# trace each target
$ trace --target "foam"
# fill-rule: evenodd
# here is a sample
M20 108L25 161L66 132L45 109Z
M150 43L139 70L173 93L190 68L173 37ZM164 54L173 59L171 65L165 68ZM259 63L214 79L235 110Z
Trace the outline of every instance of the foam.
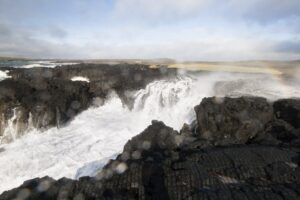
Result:
M7 78L11 78L12 77L8 75L9 70L8 72L8 70L4 71L1 71L0 69L0 81L7 79Z
M64 62L60 62L44 61L30 61L32 62L28 62L30 63L25 65L19 66L17 67L22 68L31 68L40 67L53 68L57 66L72 65L74 65L78 63Z
M88 82L89 83L90 82L89 78L80 76L75 76L70 79L73 81L77 81Z
M194 106L200 103L203 97L210 96L219 96L224 93L235 96L248 95L255 95L264 96L270 99L275 99L283 97L300 96L297 88L292 88L285 86L271 75L246 75L219 73L212 73L203 75L188 77L184 76L173 80L169 80L155 81L147 85L147 87L134 93L135 102L132 110L128 109L116 95L112 93L110 97L102 106L92 107L78 115L66 127L60 128L52 128L44 132L33 130L11 143L0 145L0 163L4 163L0 169L0 192L16 187L26 180L37 177L50 176L57 179L62 177L75 178L88 175L93 176L102 168L109 159L113 158L122 151L125 144L129 139L143 131L154 119L164 121L166 125L170 126L177 130L181 128L184 123L190 123L195 119ZM215 90L215 86L218 81L233 82L235 83L228 88L221 88L221 94ZM247 82L240 87L240 80Z

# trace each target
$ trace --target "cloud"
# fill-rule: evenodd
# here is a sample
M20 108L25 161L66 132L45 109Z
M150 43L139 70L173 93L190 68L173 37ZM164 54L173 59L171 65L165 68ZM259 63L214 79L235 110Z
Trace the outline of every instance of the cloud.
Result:
M196 13L199 9L204 7L211 3L209 1L203 0L184 0L186 1L178 0L160 0L159 2L155 2L146 0L116 0L114 8L114 12L118 15L122 16L133 16L138 15L147 18L156 18L170 16L179 16L179 17ZM214 1L216 0L211 0Z
M76 38L73 34L66 35L55 35L53 39L41 36L48 34L48 29L44 32L23 28L15 28L13 24L7 24L4 26L0 26L0 30L5 30L6 37L0 36L0 55L5 56L15 56L41 58L120 58L159 58L163 57L174 58L180 60L240 60L263 59L287 59L290 57L286 53L287 47L278 47L278 42L269 39L263 36L256 35L245 30L222 32L222 27L218 28L206 29L195 27L188 29L177 30L177 27L162 27L151 29L139 30L139 27L130 27L121 31L118 27L95 35L87 35L84 39L80 38Z
M0 0L0 55L52 58L153 58L166 57L187 60L224 60L275 59L300 57L299 47L300 19L300 0L249 0L245 1L237 0L161 0L157 1L141 0L112 0L107 2L92 0L88 2L81 0L72 1L42 0L37 3L33 0Z
M116 0L114 11L117 16L134 19L141 19L135 17L142 17L142 19L155 20L162 18L174 18L178 19L188 17L203 17L208 19L215 18L227 18L231 20L241 19L256 22L267 22L274 21L289 17L295 16L299 17L300 13L300 0L288 0L284 1L280 0L249 0L245 1L237 0L224 0L220 1L216 0L160 0L159 2L155 2L146 0Z
M288 53L293 53L300 54L300 40L295 40L293 41L286 41L280 42L280 43L276 45L274 49L279 52Z
M51 37L61 39L66 38L68 36L68 32L65 30L57 26L51 26L49 29L49 33Z
M9 27L5 24L1 24L0 22L0 37L6 37L12 34L12 32Z
M22 57L45 58L74 58L82 56L88 56L81 52L79 47L73 44L61 43L52 42L46 39L39 39L40 32L26 28L17 28L12 24L6 24L0 23L0 56L18 56Z
M300 1L296 0L288 0L284 1L280 0L249 0L245 1L235 0L227 0L228 3L226 11L231 11L233 16L239 16L249 20L256 21L275 21L293 16L298 16L299 18L300 12Z

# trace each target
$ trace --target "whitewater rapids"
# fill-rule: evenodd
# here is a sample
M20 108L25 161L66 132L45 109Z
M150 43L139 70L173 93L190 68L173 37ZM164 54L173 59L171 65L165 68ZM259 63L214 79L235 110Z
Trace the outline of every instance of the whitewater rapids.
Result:
M154 119L164 121L165 124L179 131L184 123L190 123L195 119L194 106L200 103L203 97L219 95L239 96L244 95L253 95L264 96L271 100L284 97L300 97L298 90L282 84L277 78L270 75L244 75L225 73L211 73L213 74L200 75L195 77L183 76L173 80L167 80L155 81L147 85L147 88L132 93L135 100L132 110L125 106L120 99L113 92L105 103L95 100L95 105L80 114L66 126L62 128L52 128L43 132L32 130L27 134L11 143L0 145L0 163L2 164L0 170L0 194L4 191L18 186L26 180L37 177L50 176L57 179L62 177L75 178L86 175L95 175L108 160L114 157L121 152L125 143L132 137L143 131ZM218 81L224 81L222 84Z

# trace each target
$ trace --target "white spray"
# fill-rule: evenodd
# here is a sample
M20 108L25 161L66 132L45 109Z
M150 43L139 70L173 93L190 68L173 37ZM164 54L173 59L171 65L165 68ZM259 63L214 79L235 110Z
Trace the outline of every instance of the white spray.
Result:
M257 91L269 98L279 98L275 94L283 94L276 80L271 77L263 77L214 73L192 77L183 77L173 80L167 81L165 80L152 82L144 89L138 91L134 94L135 100L132 111L123 105L121 101L116 95L112 94L109 100L102 106L96 107L92 107L78 115L68 126L59 129L53 128L43 132L35 131L30 131L29 133L9 144L4 144L0 146L0 163L6 163L0 167L0 192L16 187L26 180L47 175L56 178L66 177L73 178L85 175L93 175L106 163L108 159L112 158L122 151L124 144L132 137L138 134L151 124L151 120L155 119L164 121L166 125L170 126L178 130L182 127L183 123L189 123L196 117L193 110L194 106L200 103L202 98L208 96L218 95L214 90L216 82L221 81L235 81L246 80L250 83L257 82L259 78L270 84L258 84L256 89L248 90L249 84L244 84L244 87L238 87L230 89L236 94L256 95ZM289 95L300 96L292 87L290 91L286 91ZM230 92L225 86L225 90L230 94ZM225 91L222 88L218 91Z

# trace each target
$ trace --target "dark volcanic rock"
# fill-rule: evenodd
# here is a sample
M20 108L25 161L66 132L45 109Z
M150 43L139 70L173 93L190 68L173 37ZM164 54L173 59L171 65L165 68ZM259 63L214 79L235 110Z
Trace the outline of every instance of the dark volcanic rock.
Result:
M54 68L42 68L20 69L14 69L10 71L9 75L14 79L26 79L31 80L37 77L46 78L54 78L68 80L76 76L80 76L87 77L90 81L90 92L96 96L101 96L114 89L118 94L123 95L126 90L134 90L142 88L146 86L150 82L156 79L164 78L176 75L178 70L174 69L167 69L162 70L162 68L151 68L147 65L129 64L122 64L113 65L103 64L81 64L66 66L62 66Z
M300 134L298 131L289 124L282 120L276 119L271 123L270 123L266 129L266 133L267 132L275 139L279 141L293 143L298 137L299 139Z
M164 154L157 149L156 152L149 152L139 159L125 161L129 168L122 174L115 174L111 177L107 179L98 180L94 178L85 177L77 181L66 179L62 179L55 181L49 178L35 179L26 182L18 188L4 193L0 196L1 200L13 199L22 195L27 197L27 199L59 199L63 198L70 199L171 199L234 199L238 200L243 199L300 199L300 169L298 164L294 160L300 155L297 153L300 149L288 149L265 146L248 145L244 146L227 147L212 149L207 149L188 151L177 150L173 152L178 155L177 158ZM158 159L148 159L156 156L159 151L163 156Z
M4 130L7 126L8 120L12 118L17 111L17 115L13 123L18 135L22 135L29 127L29 122L32 121L32 127L40 129L45 129L50 127L63 125L69 121L80 112L88 108L92 103L95 97L100 98L102 103L109 93L115 91L126 105L130 106L131 102L131 98L127 92L143 88L151 81L176 75L176 70L172 69L168 70L155 69L145 65L131 65L127 64L109 65L102 64L98 65L94 64L79 64L75 65L52 68L32 68L28 69L18 68L7 68L9 75L13 78L0 81L0 137L4 135ZM80 76L87 77L90 81L89 83L78 81L74 82L70 79L76 76ZM11 138L2 138L2 142L8 142Z
M199 106L195 107L199 129L198 130L199 137L205 139L212 141L216 144L243 144L259 135L264 131L266 124L273 119L273 110L271 105L264 98L254 97L228 98L229 97L221 98L217 98L204 98Z
M300 128L300 99L281 99L283 100L276 101L274 104L274 113L276 114L276 118L281 119L293 126L293 127L297 129Z
M89 92L89 88L87 84L83 82L74 82L57 79L43 79L38 78L28 81L23 79L17 80L6 79L0 83L0 109L3 118L1 122L4 124L0 131L0 135L2 135L6 122L14 115L13 111L14 109L18 111L17 118L14 123L18 125L23 124L23 129L19 129L20 135L26 128L30 120L32 121L32 125L36 128L48 128L54 126L58 126L65 123L71 119L77 114L88 107L92 100L92 96Z
M178 133L178 132L169 127L165 126L166 125L162 122L156 121L152 121L152 125L150 126L146 129L140 134L134 137L130 140L129 140L125 146L123 151L130 154L134 152L134 151L138 151L140 152L144 150L151 151L153 151L157 149L163 149L161 150L167 149L169 150L174 149L180 145L182 141L181 137Z
M274 118L272 105L261 98L248 98L244 97L235 99L227 98L222 101L211 98L204 99L202 103L195 109L201 120L197 129L203 130L202 125L221 134L220 128L224 128L225 133L229 135L230 140L224 140L224 135L219 136L212 132L212 136L205 139L200 131L198 138L189 139L194 135L195 124L185 125L179 133L161 122L155 121L140 134L128 141L123 152L115 160L111 160L96 177L83 177L78 180L60 179L56 181L49 177L39 178L27 181L18 188L5 192L0 196L0 200L17 199L73 199L197 199L232 199L237 200L300 199L300 146L294 145L295 141L299 141L299 135L295 134L291 137L285 130L297 130L290 124L282 119ZM244 120L254 120L254 126L244 127ZM248 134L251 128L255 136L259 136L261 140L253 140ZM271 138L278 141L267 145L266 142ZM261 125L256 124L259 118ZM236 122L231 124L229 119ZM241 115L237 110L241 109ZM200 110L203 114L199 114Z
M300 139L299 141L300 135L300 99L283 99L281 100L275 101L273 105L274 113L274 119L271 124L269 124L267 129L266 130L272 137L284 143L289 143L289 145L298 146L299 148L300 144Z

